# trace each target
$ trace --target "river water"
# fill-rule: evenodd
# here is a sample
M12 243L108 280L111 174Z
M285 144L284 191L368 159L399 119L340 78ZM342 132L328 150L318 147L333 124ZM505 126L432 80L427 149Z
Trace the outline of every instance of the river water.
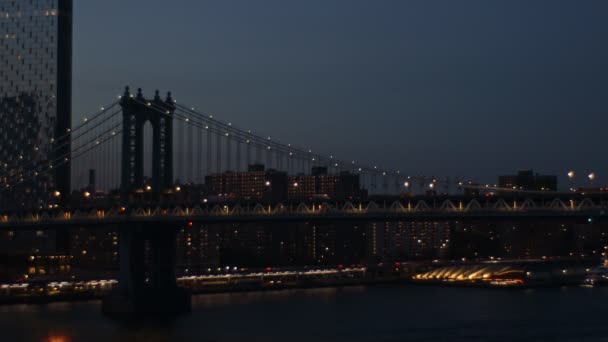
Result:
M62 342L85 341L358 341L509 341L523 340L544 341L608 341L608 288L569 287L565 288L515 290L403 285L313 289L245 293L202 295L193 297L193 313L170 321L120 322L103 317L100 313L100 301L39 305L0 306L0 341L43 341Z

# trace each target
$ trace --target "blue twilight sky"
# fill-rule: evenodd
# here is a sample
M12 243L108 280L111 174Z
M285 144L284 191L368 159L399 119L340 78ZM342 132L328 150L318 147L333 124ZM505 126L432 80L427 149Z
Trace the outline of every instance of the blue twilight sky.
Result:
M608 120L608 1L602 0L298 0L109 0L99 1L74 0L74 120L113 100L126 84L144 89L148 96L156 89L172 90L178 102L202 109L238 126L325 153L403 170L410 174L468 176L495 183L495 175L526 168L562 176L571 168L580 176L594 170L602 181L608 179L606 131Z

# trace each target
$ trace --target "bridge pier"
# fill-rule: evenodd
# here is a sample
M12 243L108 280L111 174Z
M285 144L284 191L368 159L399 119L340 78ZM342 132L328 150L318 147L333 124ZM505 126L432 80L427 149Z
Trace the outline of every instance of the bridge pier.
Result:
M156 224L140 224L138 225L121 227L119 244L120 271L118 289L112 294L103 299L102 310L105 315L116 318L128 318L142 316L172 316L191 311L191 301L190 294L176 286L175 268L176 244L176 229Z

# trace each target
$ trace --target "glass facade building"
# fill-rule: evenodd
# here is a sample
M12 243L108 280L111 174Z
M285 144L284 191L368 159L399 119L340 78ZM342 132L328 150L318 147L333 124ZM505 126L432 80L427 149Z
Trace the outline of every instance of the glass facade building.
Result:
M72 6L72 0L0 0L0 180L3 190L0 194L5 205L9 203L18 206L45 206L70 192L70 186L70 139L65 135L69 133L71 122Z

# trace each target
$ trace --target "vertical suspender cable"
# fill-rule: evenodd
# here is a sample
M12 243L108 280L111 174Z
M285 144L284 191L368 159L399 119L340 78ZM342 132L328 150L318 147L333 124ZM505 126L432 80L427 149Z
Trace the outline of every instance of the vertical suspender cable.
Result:
M237 172L241 172L242 170L242 166L241 147L241 141L240 136L238 132L235 132L237 133L233 133L237 136L235 137L236 141L236 170Z
M203 139L202 134L203 136L203 130L199 127L196 132L197 134L197 143L196 145L198 158L197 156L196 182L201 185L203 182L203 169L202 165L203 161Z
M206 131L206 175L210 175L211 174L213 170L212 165L212 141L211 128L211 124L209 124L205 127L208 127Z
M221 173L222 171L222 165L221 158L222 152L221 147L222 147L221 135L218 133L216 137L216 171L217 173Z
M229 135L229 133L226 133L226 139L225 137L226 145L226 153L225 157L226 163L225 161L227 171L231 170L232 166L232 140L232 136Z
M188 125L187 150L186 148L187 154L186 163L190 163L188 170L188 179L190 183L195 183L194 175L196 174L194 169L196 165L195 161L196 159L193 153L194 142L193 133L194 135L193 129L194 129L193 125Z
M247 140L246 151L247 157L246 155L247 163L246 168L248 168L252 163L252 144L248 141Z

